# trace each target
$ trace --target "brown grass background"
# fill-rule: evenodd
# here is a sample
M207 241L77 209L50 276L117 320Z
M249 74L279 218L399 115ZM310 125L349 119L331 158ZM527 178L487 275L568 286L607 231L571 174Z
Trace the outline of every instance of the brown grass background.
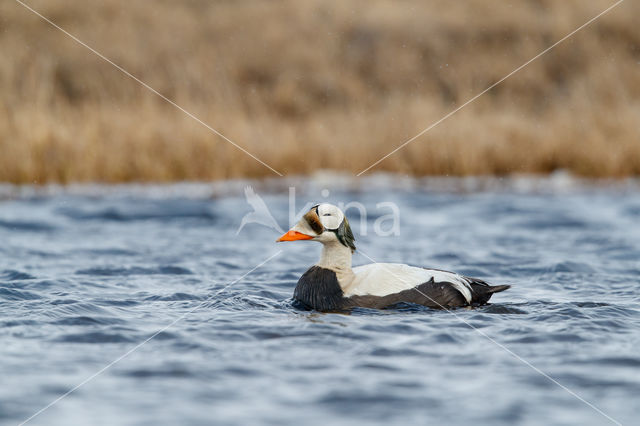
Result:
M305 174L321 168L358 172L606 8L614 0L579 0L361 1L315 0L305 1L103 0L99 2L48 0L28 0L30 5L284 174ZM192 180L269 176L273 173L13 1L0 2L0 181L23 183L102 181L106 182ZM640 175L640 2L627 1L370 171L391 171L415 175L458 175L543 173L563 168L588 177Z

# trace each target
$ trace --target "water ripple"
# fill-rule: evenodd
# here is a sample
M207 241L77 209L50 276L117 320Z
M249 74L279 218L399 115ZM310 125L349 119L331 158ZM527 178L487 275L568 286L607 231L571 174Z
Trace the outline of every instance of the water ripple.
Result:
M8 288L0 288L0 300L18 301L23 300L29 300L40 299L43 297L36 293L29 291L12 289Z
M471 194L424 190L386 191L375 186L369 191L330 191L329 202L359 201L372 210L367 235L361 235L357 215L351 220L359 248L378 261L403 262L454 270L513 287L479 308L441 311L404 303L382 311L362 308L327 315L304 309L291 299L296 280L319 255L320 247L312 243L281 245L284 253L246 276L241 276L275 251L274 231L250 223L236 236L241 217L248 209L241 190L232 197L210 197L212 191L200 189L190 197L187 184L169 192L117 189L96 195L59 193L15 200L2 206L0 258L0 423L16 424L153 335L157 335L82 388L34 420L34 424L87 424L99 417L107 424L352 424L561 424L603 424L602 416L494 343L501 344L626 425L639 419L640 317L639 279L640 233L636 226L640 193L631 191L625 196L597 188L560 195L506 191ZM380 237L373 234L377 202L394 200L401 210L401 236ZM265 201L279 222L289 217L287 192L265 196ZM297 205L324 199L310 190ZM356 251L355 262L366 262Z
M190 270L181 267L168 265L170 266L163 266L151 268L143 267L96 267L78 270L74 273L81 275L98 276L119 276L142 275L154 275L158 274L163 275L189 275L194 274Z
M104 344L105 343L125 343L136 342L136 339L123 333L113 333L96 331L94 332L86 332L62 334L54 339L55 342L68 343Z
M0 219L0 228L4 228L10 231L18 232L22 231L25 232L48 232L56 230L56 226L45 222L39 221L9 220Z
M25 272L18 271L14 270L5 270L0 273L0 280L13 281L34 279L37 278Z

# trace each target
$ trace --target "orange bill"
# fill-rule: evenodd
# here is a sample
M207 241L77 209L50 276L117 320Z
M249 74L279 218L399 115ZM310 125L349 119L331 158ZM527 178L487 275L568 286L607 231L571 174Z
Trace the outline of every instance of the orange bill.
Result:
M288 241L303 240L307 240L315 238L313 237L293 230L289 230L289 231L282 235L276 242Z

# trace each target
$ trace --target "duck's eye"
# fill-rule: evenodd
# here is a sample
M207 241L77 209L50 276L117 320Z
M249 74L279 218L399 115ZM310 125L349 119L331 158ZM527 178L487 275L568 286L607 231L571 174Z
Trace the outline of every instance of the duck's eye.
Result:
M323 216L331 216L331 214L330 213L327 213L323 214Z

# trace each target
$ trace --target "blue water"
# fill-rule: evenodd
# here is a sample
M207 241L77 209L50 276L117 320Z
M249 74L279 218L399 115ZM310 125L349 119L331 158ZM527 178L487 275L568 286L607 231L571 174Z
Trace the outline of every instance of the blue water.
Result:
M361 224L356 210L348 211L359 248L377 261L393 261L453 270L514 288L494 296L491 306L447 312L412 306L383 311L356 309L350 315L317 313L295 309L290 300L297 278L319 257L320 245L312 242L274 244L278 232L252 223L235 235L243 215L250 211L240 186L223 194L199 186L157 187L99 187L71 190L5 189L0 206L0 424L19 424L84 381L83 385L30 420L32 425L379 424L612 424L589 403L622 424L638 424L640 408L640 190L599 185L546 190L545 180L525 189L506 186L467 193L465 182L435 188L419 184L401 188L337 186L325 199L314 185L298 191L296 211L307 201L362 202L370 212L366 223ZM389 211L375 207L381 200L396 203L400 213L400 235L383 237L373 233L374 222ZM289 197L285 189L256 188L284 229L289 215ZM355 255L354 264L369 263L363 255Z

